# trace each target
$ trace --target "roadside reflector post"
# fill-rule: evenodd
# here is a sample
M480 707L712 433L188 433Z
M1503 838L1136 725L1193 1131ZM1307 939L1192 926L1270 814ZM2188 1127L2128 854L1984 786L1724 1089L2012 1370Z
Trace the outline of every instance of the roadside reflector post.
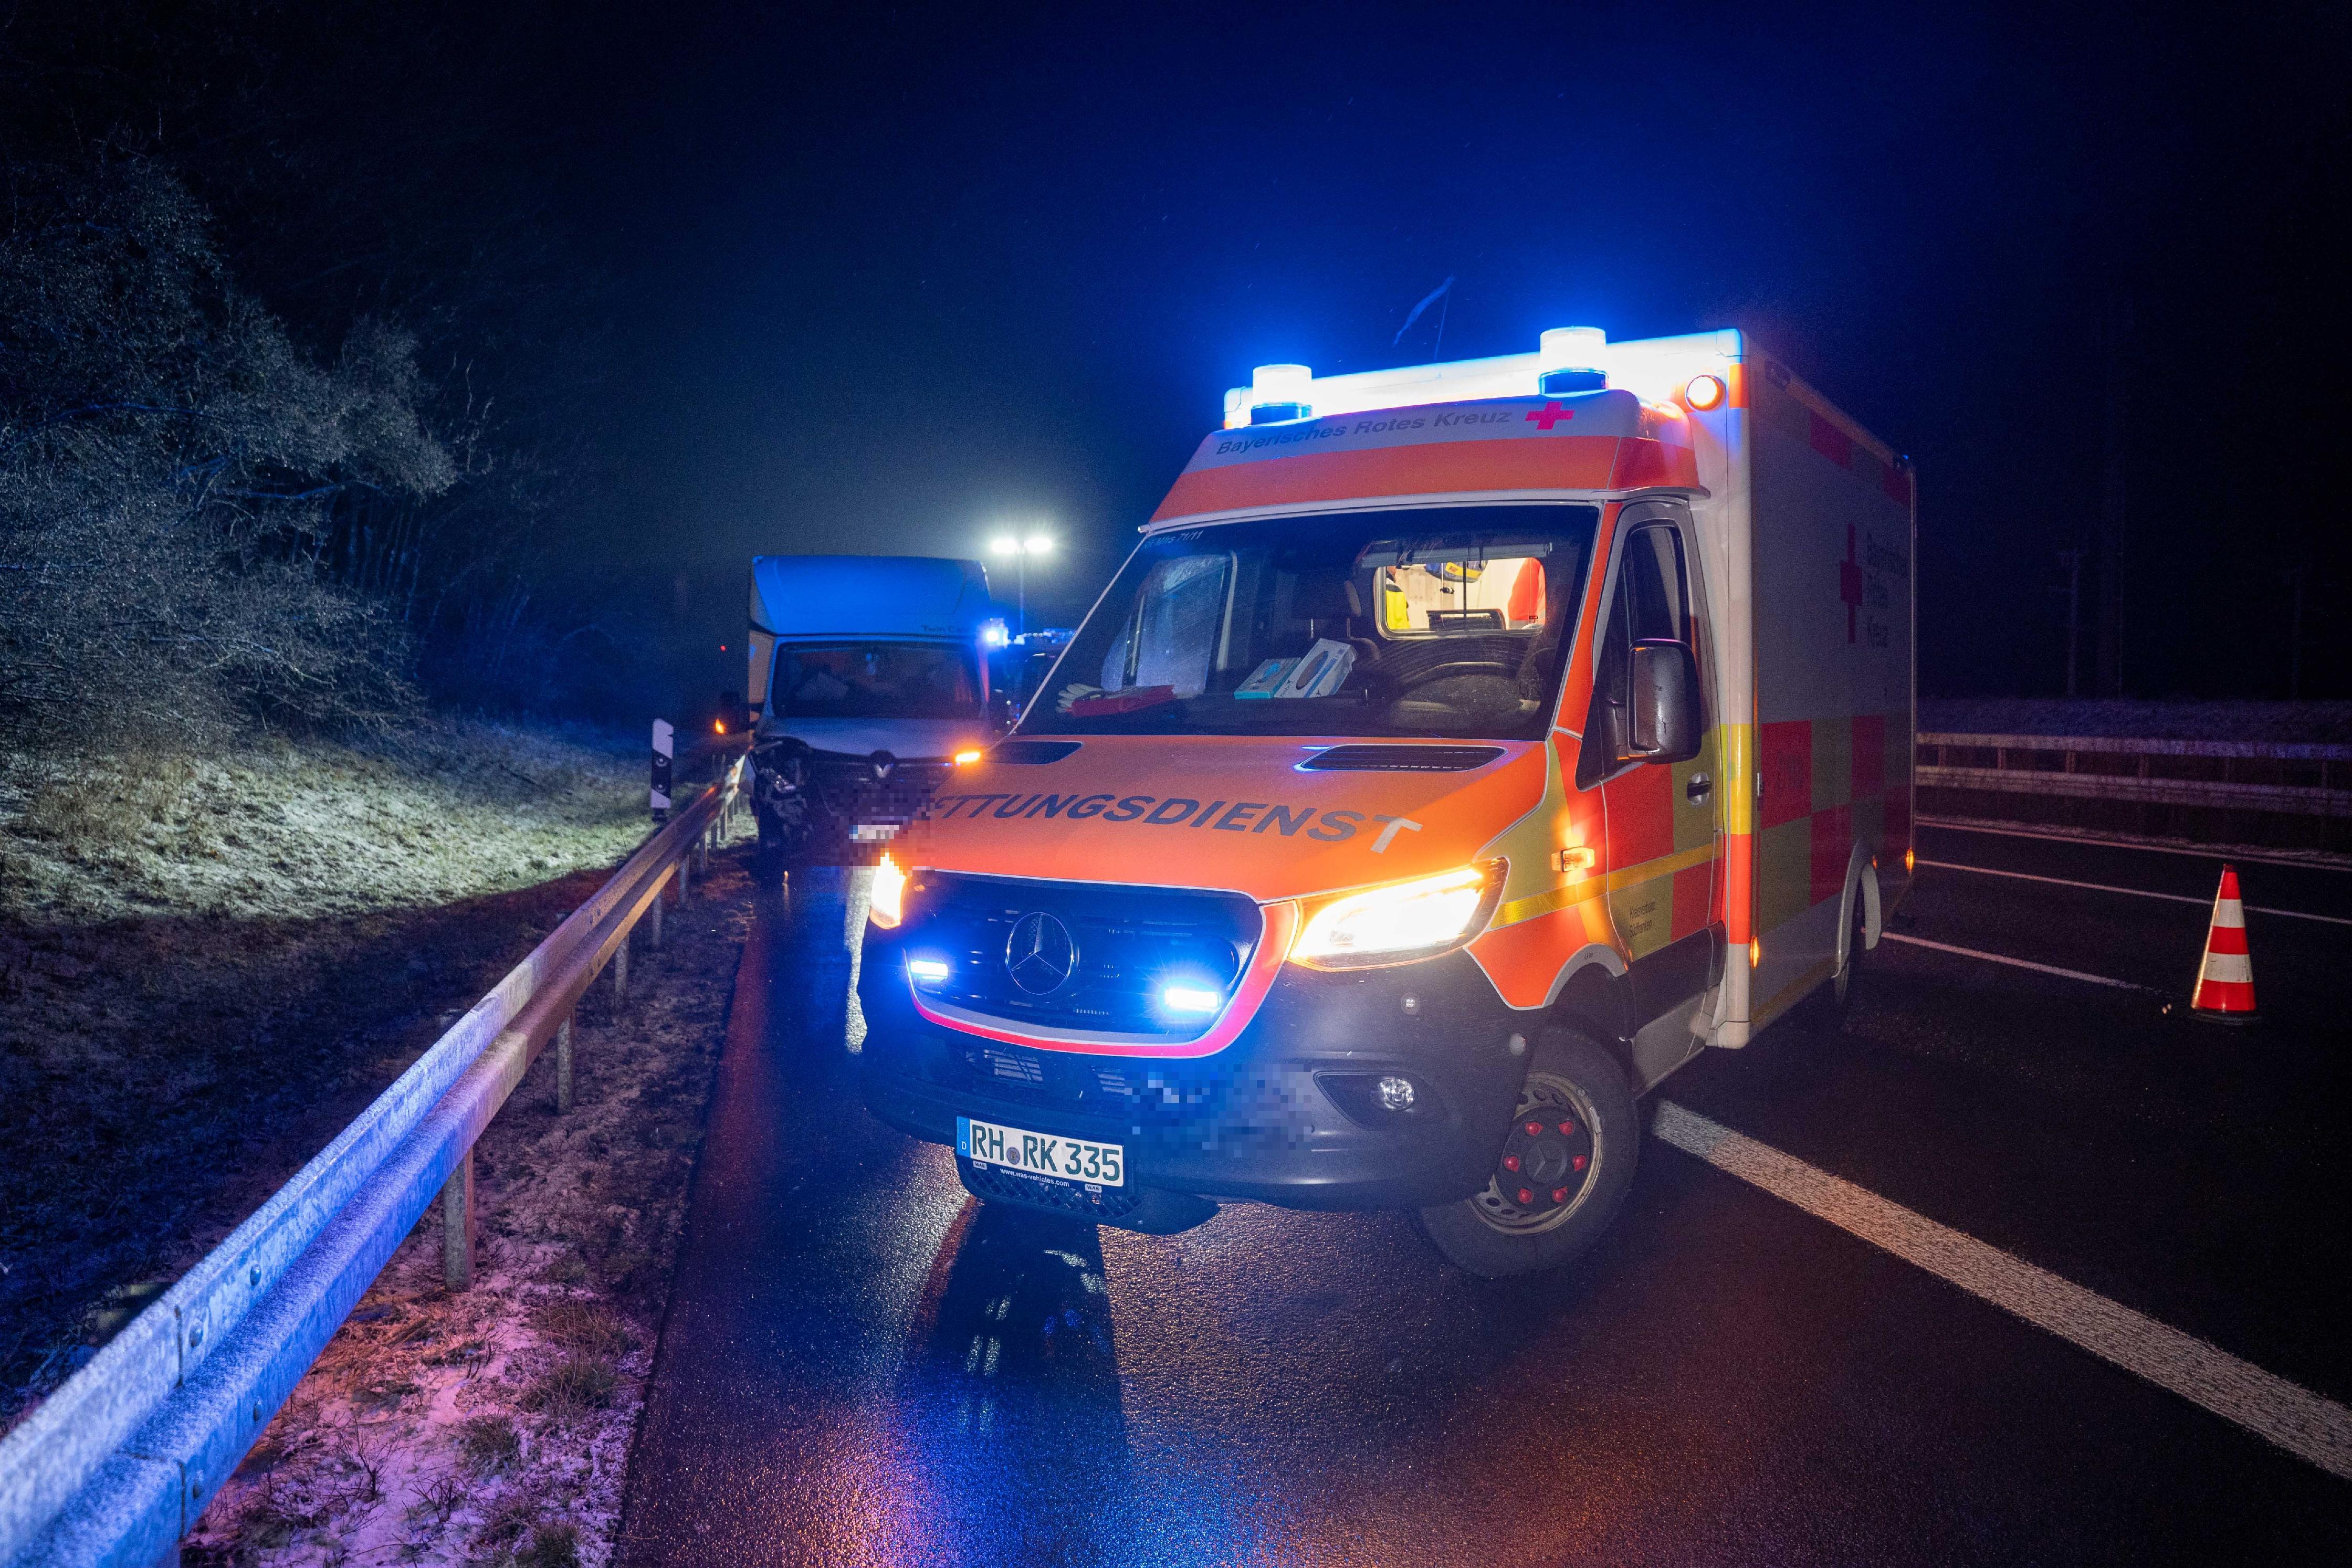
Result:
M472 1282L476 1229L473 1149L468 1147L446 1180L441 1194L443 1208L443 1242L445 1285L451 1292L467 1290Z
M568 1113L572 1110L574 1103L573 1048L573 1019L568 1016L560 1024L555 1040L556 1110L560 1113Z
M674 755L674 728L667 720L656 719L652 726L650 809L653 821L657 823L667 821L669 811Z

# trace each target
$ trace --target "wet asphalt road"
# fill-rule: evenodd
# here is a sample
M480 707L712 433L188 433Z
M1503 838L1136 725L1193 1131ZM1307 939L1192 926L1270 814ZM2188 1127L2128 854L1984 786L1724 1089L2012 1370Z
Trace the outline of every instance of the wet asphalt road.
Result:
M807 885L764 906L746 952L669 1320L627 1485L624 1563L1081 1564L2346 1561L2352 1485L1654 1139L1613 1233L1569 1277L1484 1283L1447 1270L1400 1215L1307 1215L1242 1206L1178 1238L1150 1239L967 1202L946 1151L904 1140L863 1113L843 1042L853 917L841 889ZM1778 1028L1744 1051L1710 1052L1667 1085L1668 1098L2338 1400L2352 1400L2342 1119L2352 1103L2352 1035L2329 1000L2352 956L2352 926L2249 915L2263 1028L2222 1030L2160 1013L2162 999L1890 943L1878 948L1845 1036ZM2186 993L2204 927L2200 907L1926 866L1895 931ZM1923 828L1922 858L2210 898L2216 865L2198 858ZM2352 873L2242 864L2247 902L2352 917Z

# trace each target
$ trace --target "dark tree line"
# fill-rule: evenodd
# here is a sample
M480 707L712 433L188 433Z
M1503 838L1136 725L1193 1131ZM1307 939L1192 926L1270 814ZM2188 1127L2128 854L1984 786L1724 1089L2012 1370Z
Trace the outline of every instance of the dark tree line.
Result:
M581 81L546 67L562 19L519 9L487 17L453 5L309 7L242 0L171 6L87 0L0 12L0 719L21 735L90 714L178 728L268 718L323 726L383 721L425 689L458 703L581 709L611 696L629 639L606 607L611 590L574 559L610 490L602 387L608 287L580 242Z

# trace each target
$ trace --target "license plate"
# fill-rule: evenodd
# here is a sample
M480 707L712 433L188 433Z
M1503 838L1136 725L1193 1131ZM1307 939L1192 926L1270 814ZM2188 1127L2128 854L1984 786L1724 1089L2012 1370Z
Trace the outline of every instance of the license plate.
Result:
M961 1117L957 1122L957 1154L973 1162L1084 1185L1118 1187L1124 1186L1124 1158L1122 1146L1040 1134Z
M856 824L850 830L850 840L855 842L887 841L895 837L899 828L895 824Z

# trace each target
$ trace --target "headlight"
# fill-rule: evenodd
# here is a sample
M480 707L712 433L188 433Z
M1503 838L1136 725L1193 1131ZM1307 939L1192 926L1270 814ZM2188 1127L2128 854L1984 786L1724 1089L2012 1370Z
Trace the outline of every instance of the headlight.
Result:
M1431 956L1466 942L1482 931L1491 917L1503 883L1506 862L1497 859L1443 874L1340 896L1312 908L1290 952L1291 960L1315 967L1341 968L1374 966Z
M907 878L888 853L885 852L877 864L872 884L869 906L869 919L875 925L885 929L896 928L901 922L903 894Z

